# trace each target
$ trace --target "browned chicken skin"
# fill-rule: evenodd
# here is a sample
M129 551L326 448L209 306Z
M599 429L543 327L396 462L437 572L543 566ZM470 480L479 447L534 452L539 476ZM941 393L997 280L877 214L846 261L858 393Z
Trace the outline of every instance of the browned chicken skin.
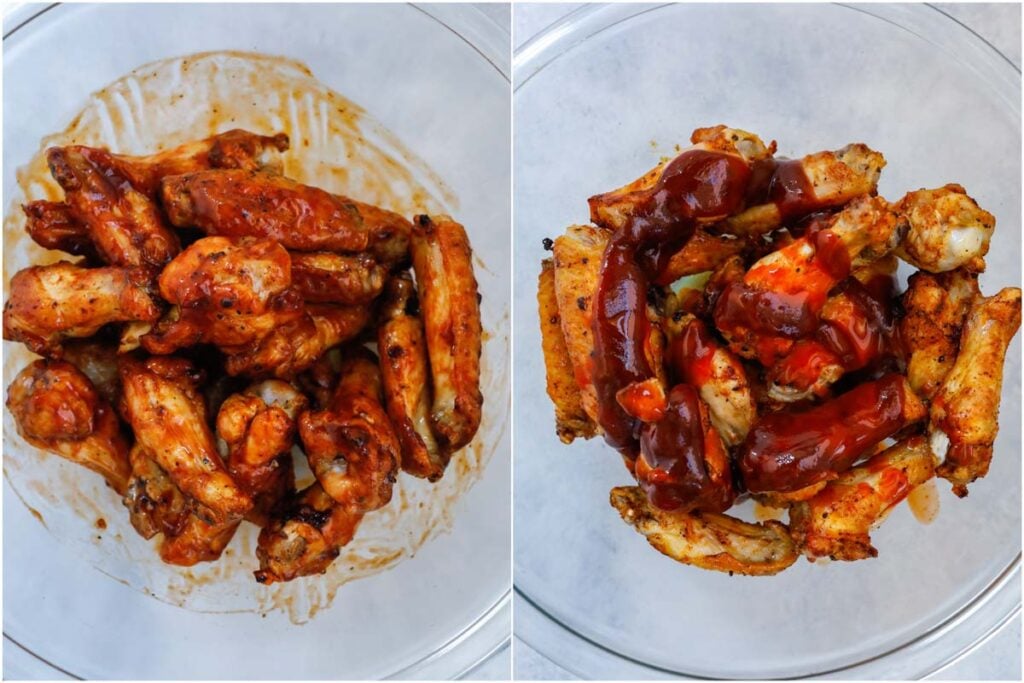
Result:
M203 376L187 360L170 357L154 357L143 362L125 358L120 373L123 386L122 412L131 424L137 440L183 492L209 508L214 518L209 521L238 520L252 508L252 500L232 479L218 453L207 419L205 406L197 388Z
M7 406L14 418L18 433L30 444L88 468L100 474L114 490L121 494L125 492L130 474L129 445L121 431L121 425L111 405L100 396L88 378L70 363L57 360L37 360L20 372L8 388Z
M58 250L77 256L84 256L93 261L98 261L99 257L87 227L75 220L67 203L41 200L28 203L22 207L27 219L26 230L34 242L47 249Z
M160 322L151 333L142 338L142 344L150 353L169 354L180 348L200 343L211 343L229 352L253 347L274 330L301 317L304 311L298 292L291 288L291 262L286 250L273 241L250 239L231 240L223 237L209 237L198 240L165 267L158 280L161 296L176 307L170 317Z
M345 255L328 252L291 252L291 272L293 285L305 301L318 303L365 304L376 298L382 291L388 274L387 269L380 265L369 255Z
M345 351L339 381L331 404L327 410L303 413L299 419L299 433L312 471L326 492L339 504L366 512L381 508L390 501L401 457L401 451L398 439L382 405L383 393L378 359L368 350L361 347Z
M284 247L298 251L336 251L346 253L370 253L382 263L396 263L406 260L410 228L408 221L397 214L289 180L283 177L238 170L211 170L164 178L162 191L163 205L172 224L181 227L196 227L211 235L264 237L276 240Z
M145 270L110 267L86 269L65 261L45 266L33 266L20 271L12 278L3 316L4 338L11 341L20 341L38 354L60 358L62 341L67 338L92 336L104 325L115 322L154 321L161 315L161 309L151 291L149 276Z
M414 284L405 273L389 281L377 338L387 411L401 444L402 469L415 476L436 480L442 476L449 460L448 454L440 450L430 424L431 394L429 366L424 338L423 323L414 312L418 305Z
M178 253L181 245L178 236L169 229L153 201L135 188L112 168L98 164L109 160L109 155L101 150L79 147L49 148L47 157L52 175L65 191L65 200L74 219L87 227L89 235L101 257L111 265L159 269Z
M482 398L480 390L480 358L482 347L482 332L479 295L472 264L472 252L464 228L447 216L431 217L423 215L415 218L411 248L433 382L434 400L431 418L435 433L442 448L451 453L467 445L476 433L481 420Z

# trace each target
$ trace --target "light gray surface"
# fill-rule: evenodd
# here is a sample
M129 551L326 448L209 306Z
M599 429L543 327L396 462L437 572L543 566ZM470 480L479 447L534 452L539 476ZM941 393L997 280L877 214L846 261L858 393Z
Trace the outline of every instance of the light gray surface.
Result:
M1019 680L1021 670L1021 623L1018 619L961 661L942 672L936 678L944 680ZM1021 63L1021 5L1005 4L943 4L938 7L970 28L995 46L1019 68ZM519 3L515 6L513 21L513 42L517 48L534 35L578 7L580 3L550 4ZM517 638L513 647L514 677L523 680L567 680L575 677Z

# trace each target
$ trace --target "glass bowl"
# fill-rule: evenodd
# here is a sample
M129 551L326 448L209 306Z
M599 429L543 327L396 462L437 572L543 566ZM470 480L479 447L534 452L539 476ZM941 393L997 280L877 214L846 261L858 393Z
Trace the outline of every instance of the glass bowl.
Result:
M508 260L510 191L508 30L470 6L354 5L97 5L28 6L4 17L4 189L7 217L16 216L19 193L45 194L45 183L23 183L26 163L39 152L41 139L68 126L76 111L105 102L108 119L127 123L96 134L102 139L129 140L117 150L136 153L152 150L141 143L164 126L177 135L208 124L210 133L232 125L205 120L210 106L182 114L171 99L146 101L148 70L135 73L120 97L90 95L144 63L208 51L254 51L279 58L263 75L299 80L308 78L290 59L305 63L317 79L359 106L309 94L313 87L277 92L256 78L238 98L238 126L269 117L294 135L285 168L304 168L307 179L314 154L321 169L345 164L344 172L321 179L330 190L374 186L397 195L404 189L432 209L449 211L465 224L472 240L483 301L485 418L477 440L435 486L401 475L393 504L367 518L343 559L358 546L387 570L343 584L350 563L337 561L328 574L264 588L253 581L255 529L245 524L219 562L185 569L159 564L151 544L136 536L119 501L93 474L24 445L5 414L4 485L4 631L9 641L63 672L81 678L138 679L300 678L304 679L449 678L464 674L508 642L510 631L510 454L508 429L510 269ZM5 280L33 254L5 222ZM171 85L207 92L192 74L210 59L187 61ZM19 345L5 344L5 386L27 361ZM366 168L352 161L370 153L396 163ZM319 121L353 125L348 138ZM321 105L341 102L339 120ZM291 118L272 114L294 102ZM208 92L228 93L221 79ZM338 139L351 145L335 154Z
M725 123L778 141L780 155L791 156L863 141L887 156L879 193L893 200L912 189L959 182L999 220L981 287L986 294L1021 282L1020 74L1006 59L968 30L929 6L717 4L584 6L519 48L514 59L514 256L521 285L515 289L515 603L517 636L565 669L585 678L916 678L938 671L981 642L1019 613L1021 529L1020 336L1009 349L1004 375L1001 428L990 473L959 501L940 483L941 512L931 525L921 525L903 504L871 535L880 557L855 563L812 564L802 560L776 577L731 577L678 564L654 551L607 503L610 488L631 482L617 455L599 439L563 446L555 436L552 407L546 398L535 294L544 238L557 236L570 224L588 221L586 198L634 179L685 144L694 128ZM752 520L749 503L738 514Z

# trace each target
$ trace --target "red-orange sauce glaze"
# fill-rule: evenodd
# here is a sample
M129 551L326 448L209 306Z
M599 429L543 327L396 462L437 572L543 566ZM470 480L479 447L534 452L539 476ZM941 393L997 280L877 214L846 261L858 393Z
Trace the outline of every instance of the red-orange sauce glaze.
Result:
M712 377L714 352L719 348L719 344L714 340L703 321L695 318L686 324L681 333L672 340L667 350L666 357L668 368L674 381L687 383L699 387L708 382Z
M865 383L832 400L805 411L773 413L759 417L738 452L739 468L747 489L752 492L793 491L836 476L851 465L879 442L900 430L904 425L905 379L897 374L888 374L877 380Z

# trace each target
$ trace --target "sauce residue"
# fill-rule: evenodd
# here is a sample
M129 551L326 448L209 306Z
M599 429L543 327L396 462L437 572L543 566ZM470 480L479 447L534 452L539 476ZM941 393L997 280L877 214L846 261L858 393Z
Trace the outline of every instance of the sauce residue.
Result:
M922 524L931 524L936 518L940 509L940 500L938 490L934 479L930 479L911 490L907 498L908 505L915 518Z
M37 247L24 232L25 218L18 205L37 199L61 200L62 192L49 175L44 152L48 146L75 144L105 147L124 154L147 154L237 127L265 134L288 133L292 147L284 156L284 172L294 179L411 216L417 213L458 215L459 201L434 172L359 106L320 83L303 63L281 57L226 51L168 59L142 66L95 94L64 131L44 138L35 157L16 172L19 189L10 199L4 222L4 280L26 266L53 262L68 256ZM222 613L282 611L292 623L304 623L331 604L343 583L386 570L451 526L453 505L479 478L507 428L508 404L499 399L509 382L506 358L508 311L484 305L484 324L497 339L484 346L481 383L486 400L481 431L472 444L455 456L444 479L434 484L401 475L392 504L366 517L353 541L324 575L266 587L254 582L257 528L245 522L219 561L185 569L161 563L154 542L141 539L131 527L120 499L94 474L29 446L18 437L10 413L4 412L5 478L35 518L42 522L45 511L49 531L102 573L160 601L198 612ZM34 358L22 345L5 343L4 373L7 381ZM102 521L117 543L93 543ZM478 280L495 279L482 262Z

